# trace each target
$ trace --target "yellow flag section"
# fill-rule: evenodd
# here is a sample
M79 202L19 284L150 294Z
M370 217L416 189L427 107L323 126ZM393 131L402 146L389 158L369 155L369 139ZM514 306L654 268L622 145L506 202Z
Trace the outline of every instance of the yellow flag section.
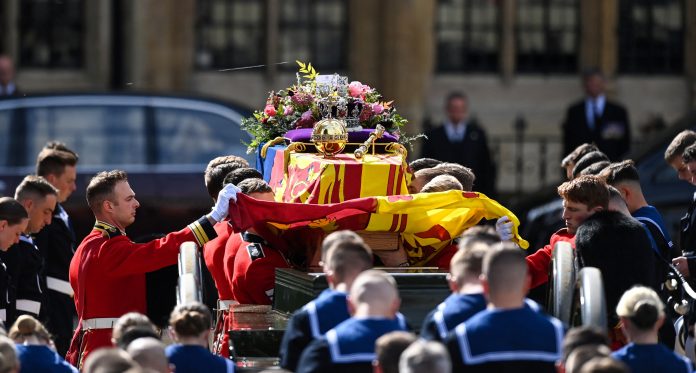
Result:
M408 196L398 196L376 197L377 203L376 210L371 215L365 231L382 231L401 232L401 242L408 254L410 263L417 266L427 262L465 230L475 225L483 219L495 219L507 215L513 223L514 242L524 249L528 249L529 243L519 235L519 220L514 214L496 201L491 199L480 193L472 192L449 191L436 193L421 193Z

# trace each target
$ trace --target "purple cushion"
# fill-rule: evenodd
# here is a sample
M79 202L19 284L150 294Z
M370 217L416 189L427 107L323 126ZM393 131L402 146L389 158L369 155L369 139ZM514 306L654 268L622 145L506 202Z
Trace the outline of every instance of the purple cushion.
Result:
M302 128L288 131L283 137L289 138L293 142L310 142L312 130L311 128ZM367 140L371 133L374 132L374 129L361 129L363 130L348 132L348 143L361 143ZM399 137L388 132L385 132L381 138L376 141L380 143L391 142L397 142Z

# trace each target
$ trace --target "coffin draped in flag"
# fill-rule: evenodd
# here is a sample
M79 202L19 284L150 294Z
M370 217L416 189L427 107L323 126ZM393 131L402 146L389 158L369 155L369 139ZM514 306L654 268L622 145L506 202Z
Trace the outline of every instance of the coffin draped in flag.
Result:
M421 265L468 228L477 224L483 219L496 219L506 214L514 224L514 242L526 249L529 245L518 233L519 221L513 213L495 201L478 192L447 191L446 192L361 198L333 204L322 205L261 201L239 194L236 203L232 202L229 215L230 223L236 231L240 231L252 228L278 249L287 252L306 249L307 245L313 245L326 234L338 230L347 229L355 231L398 232L401 237L401 243L408 254L411 265Z

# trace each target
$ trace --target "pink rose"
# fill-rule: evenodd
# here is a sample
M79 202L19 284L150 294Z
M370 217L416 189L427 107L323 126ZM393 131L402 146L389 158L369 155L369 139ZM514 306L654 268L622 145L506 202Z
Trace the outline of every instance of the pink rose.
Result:
M265 114L269 116L274 116L278 113L273 105L266 105L264 111Z
M362 82L354 81L349 84L348 88L350 96L353 97L358 98L363 96L366 91L366 87L369 88L361 83Z
M285 106L283 113L284 116L288 116L292 114L293 114L294 110L292 106Z
M375 104L372 104L372 111L375 115L379 115L384 112L384 108L381 104L377 103L373 103Z

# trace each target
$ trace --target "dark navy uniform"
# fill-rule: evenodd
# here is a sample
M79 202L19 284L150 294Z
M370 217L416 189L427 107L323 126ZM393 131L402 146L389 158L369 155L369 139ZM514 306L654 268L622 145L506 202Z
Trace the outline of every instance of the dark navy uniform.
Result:
M612 357L625 363L629 366L632 373L655 372L671 372L675 373L684 372L693 372L693 365L686 357L678 355L661 344L653 344L639 345L631 343L612 353Z
M482 311L456 327L446 340L446 344L451 356L453 372L555 372L555 362L561 358L561 346L564 335L563 324L558 320L543 314L526 304L524 307L508 310L495 309Z
M297 373L322 372L331 372L335 373L346 372L364 373L372 372L372 362L375 358L375 343L378 338L387 333L394 331L404 331L408 329L402 315L398 314L396 318L392 319L378 318L351 318L341 323L334 328L326 332L325 336L315 340L304 350L298 364Z
M0 259L0 319L6 330L10 328L11 324L8 324L8 316L13 314L14 301L15 297L14 290L10 285L10 278L8 273L6 264Z
M458 325L482 310L486 309L487 301L481 292L476 294L452 294L434 310L429 313L424 320L421 331L420 337L426 340L444 341L448 333Z
M35 243L44 258L44 269L41 275L46 284L44 295L44 305L41 316L47 328L55 338L56 348L59 354L63 355L67 352L74 328L73 320L77 317L73 297L74 293L69 281L69 266L77 245L77 240L69 216L61 205L57 203L51 223L43 228L40 232L35 235Z
M683 255L687 257L688 266L691 277L696 277L696 251L696 191L692 197L692 201L685 215L681 219L680 243L682 252Z
M8 317L8 326L12 324L20 315L26 314L38 318L42 307L43 295L43 285L40 275L43 265L43 259L41 254L30 236L22 234L18 243L12 246L5 252L0 253L0 258L6 265L10 280L10 287L14 289L15 298L14 311Z
M168 359L171 364L175 365L175 369L177 373L196 373L200 372L213 373L230 373L234 372L234 363L230 360L214 355L207 349L201 346L175 344L167 347L165 351Z
M65 373L78 373L77 369L65 361L62 357L45 345L23 345L16 345L18 357L20 361L21 370L28 372Z
M304 349L314 340L323 336L326 332L350 317L347 305L347 293L326 289L315 300L310 302L301 309L295 312L289 321L280 348L281 367L288 370L295 371L300 357Z

